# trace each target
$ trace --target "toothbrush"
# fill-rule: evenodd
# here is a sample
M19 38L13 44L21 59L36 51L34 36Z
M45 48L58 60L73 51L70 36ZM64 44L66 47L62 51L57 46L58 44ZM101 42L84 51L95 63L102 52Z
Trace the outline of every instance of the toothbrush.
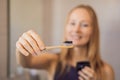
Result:
M54 46L48 46L44 49L46 50L58 48L73 48L73 46L72 41L64 41L62 45Z

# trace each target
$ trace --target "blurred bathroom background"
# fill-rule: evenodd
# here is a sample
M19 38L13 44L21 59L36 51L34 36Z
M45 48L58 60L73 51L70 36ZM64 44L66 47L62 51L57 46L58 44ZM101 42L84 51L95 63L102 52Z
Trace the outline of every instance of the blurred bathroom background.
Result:
M21 34L31 29L32 29L38 33L44 41L46 45L55 45L60 43L63 39L64 28L65 18L70 9L79 4L87 4L92 6L95 10L96 11L100 27L100 45L102 58L107 62L112 65L113 69L114 69L115 75L116 80L120 79L119 73L120 75L120 65L119 61L120 55L120 36L120 8L120 0L0 0L0 50L0 80L47 80L47 72L43 70L35 70L25 69L18 65L16 59L16 55L15 51L16 47L16 42ZM52 52L56 52L60 50L56 50Z

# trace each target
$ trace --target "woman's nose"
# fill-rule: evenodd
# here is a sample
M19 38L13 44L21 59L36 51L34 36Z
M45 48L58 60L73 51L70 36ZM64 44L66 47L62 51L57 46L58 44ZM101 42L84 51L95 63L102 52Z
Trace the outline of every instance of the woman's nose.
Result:
M76 32L81 32L81 30L80 25L76 25L73 30Z

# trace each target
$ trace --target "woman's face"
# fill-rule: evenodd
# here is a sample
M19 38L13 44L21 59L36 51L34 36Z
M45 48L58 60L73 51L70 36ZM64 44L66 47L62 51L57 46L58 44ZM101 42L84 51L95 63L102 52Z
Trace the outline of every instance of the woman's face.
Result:
M80 9L75 9L70 15L68 19L68 21L66 27L66 36L67 40L72 41L74 46L82 46L86 45L89 41L92 34L92 24L91 26L92 20L89 13L87 12L88 11L82 8L78 8Z

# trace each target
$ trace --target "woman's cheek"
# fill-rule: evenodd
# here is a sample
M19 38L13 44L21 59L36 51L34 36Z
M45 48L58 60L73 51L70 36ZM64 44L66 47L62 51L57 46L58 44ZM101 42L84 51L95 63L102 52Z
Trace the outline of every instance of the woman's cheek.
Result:
M85 36L84 40L87 44L90 40L91 34L90 36L89 34Z

